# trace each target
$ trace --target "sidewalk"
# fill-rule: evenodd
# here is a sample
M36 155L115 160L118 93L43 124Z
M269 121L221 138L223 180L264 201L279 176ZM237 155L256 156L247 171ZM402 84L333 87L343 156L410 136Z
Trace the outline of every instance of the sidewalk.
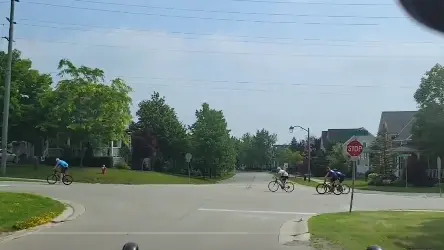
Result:
M46 180L38 179L19 178L13 177L0 177L0 181L14 181L31 182L46 182Z

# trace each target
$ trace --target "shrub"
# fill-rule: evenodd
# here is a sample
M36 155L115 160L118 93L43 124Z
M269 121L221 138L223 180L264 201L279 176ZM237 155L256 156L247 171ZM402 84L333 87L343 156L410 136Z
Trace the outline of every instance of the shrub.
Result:
M129 170L131 170L131 167L129 166L124 162L119 162L115 164L114 167L118 169Z
M372 173L368 175L368 185L372 185L377 186L383 185L383 179L379 174L375 173Z
M365 172L365 180L368 181L369 175L375 173L373 171L369 169L369 170Z

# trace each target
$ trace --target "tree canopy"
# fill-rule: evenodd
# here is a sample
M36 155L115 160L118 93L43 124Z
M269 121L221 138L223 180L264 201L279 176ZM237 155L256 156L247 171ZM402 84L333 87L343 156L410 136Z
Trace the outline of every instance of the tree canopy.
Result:
M149 97L138 104L135 122L131 114L132 99L130 95L133 89L122 78L108 79L103 69L75 64L68 59L61 59L57 67L58 73L54 80L50 74L44 74L34 69L31 60L22 58L19 51L15 50L13 55L10 123L9 134L9 141L28 141L37 147L55 142L53 146L61 150L61 157L70 160L79 158L79 165L83 165L84 159L95 156L95 149L107 149L114 141L122 141L125 145L131 141L131 146L120 152L126 152L125 159L132 159L130 163L132 169L143 169L146 159L150 160L149 169L172 172L178 174L192 174L211 178L222 176L231 172L237 167L246 169L267 170L285 163L292 165L302 164L306 157L306 142L293 139L289 147L282 150L276 149L277 135L265 129L259 129L252 133L247 133L237 138L231 132L222 110L216 110L208 103L203 103L199 109L195 111L195 120L189 127L180 120L175 110L159 92L153 91ZM6 67L6 54L0 51L0 71ZM184 158L186 153L192 153L191 165L187 165ZM109 149L103 156L111 157ZM43 154L37 150L35 154L39 156Z

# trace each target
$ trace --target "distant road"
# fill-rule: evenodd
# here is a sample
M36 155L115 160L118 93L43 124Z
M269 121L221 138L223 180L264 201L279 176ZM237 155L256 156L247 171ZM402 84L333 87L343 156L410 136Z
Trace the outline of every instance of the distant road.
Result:
M271 181L272 175L271 173L267 172L237 172L237 173L234 177L229 179L222 182L220 183L237 183L242 184L246 183L259 182L267 182Z

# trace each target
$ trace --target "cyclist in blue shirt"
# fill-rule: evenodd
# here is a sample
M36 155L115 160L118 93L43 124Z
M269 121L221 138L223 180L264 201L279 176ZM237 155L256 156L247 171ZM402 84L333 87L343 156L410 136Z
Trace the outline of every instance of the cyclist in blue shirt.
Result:
M56 158L56 164L54 168L54 170L58 167L59 167L61 171L60 175L60 179L59 180L61 184L63 176L64 175L67 173L69 165L66 161L61 160L58 158Z
M335 171L338 177L339 184L340 183L342 183L345 179L345 175L341 172L336 169L332 170Z
M336 180L338 180L338 176L336 172L335 171L330 169L330 167L327 167L327 172L324 178L325 182L326 181L328 177L330 182L333 186Z

